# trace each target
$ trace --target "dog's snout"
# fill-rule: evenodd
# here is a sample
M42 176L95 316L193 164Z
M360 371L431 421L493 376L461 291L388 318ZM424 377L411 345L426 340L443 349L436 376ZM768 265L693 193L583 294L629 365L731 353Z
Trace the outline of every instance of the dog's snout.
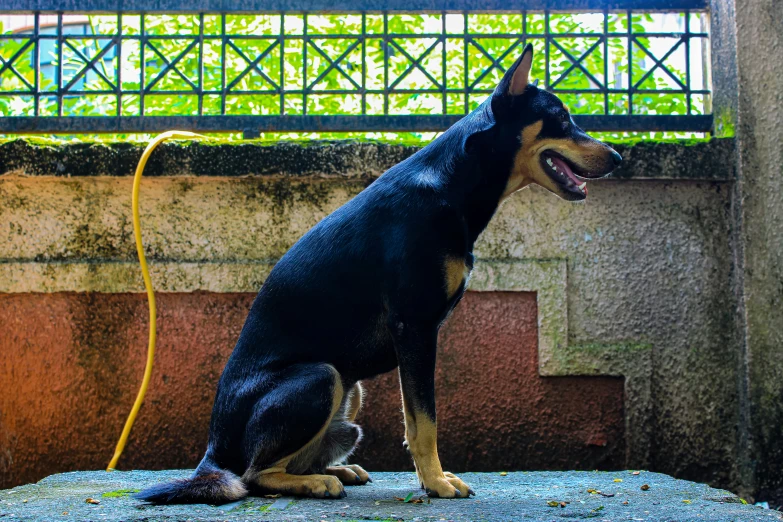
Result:
M613 162L615 167L620 165L621 164L623 159L621 155L613 149L610 149Z

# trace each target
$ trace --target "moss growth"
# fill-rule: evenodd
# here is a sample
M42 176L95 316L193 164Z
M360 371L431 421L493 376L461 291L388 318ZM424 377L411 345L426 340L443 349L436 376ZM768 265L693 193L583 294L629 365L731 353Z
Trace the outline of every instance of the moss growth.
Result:
M403 144L378 140L301 141L297 140L274 141L262 140L236 141L216 139L203 141L174 141L163 144L150 159L145 170L145 177L170 176L200 176L233 177L251 176L352 178L370 181L392 166L404 160L419 150L421 144ZM144 147L144 143L69 143L38 139L0 140L0 173L19 172L34 176L132 176ZM611 143L627 160L613 174L614 178L711 179L731 179L735 155L733 140L697 139L652 141L635 139L623 140ZM190 187L183 185L183 194Z
M568 375L603 375L610 374L627 375L626 369L629 364L633 365L638 364L637 356L642 352L652 350L652 345L644 343L623 343L611 344L587 343L565 346L561 346L554 356L558 363L559 368L568 368ZM607 372L608 368L612 368L612 372Z
M264 503L260 503L256 501L252 500L246 500L236 507L227 511L230 513L245 512L249 512L258 513L266 511L270 506L271 502Z
M734 113L729 107L723 107L714 115L714 124L716 135L725 138L731 138L735 136L735 126L736 118Z
M211 137L207 139L195 140L177 139L166 142L183 146L195 143L207 146L242 146L246 145L273 146L283 143L305 147L319 147L330 144L362 143L369 144L420 148L429 142L412 139L392 139L352 137L344 139L271 138L244 139L240 140L222 137ZM110 147L121 145L141 148L145 146L146 141L131 142L115 139L90 138L83 140L66 141L61 139L31 135L8 138L0 138L0 145L21 141L36 147L50 147L57 148L65 146L89 146L98 145ZM632 136L633 137L607 139L606 142L631 146L640 143L674 143L686 146L708 142L717 138L713 137L675 138L652 139ZM722 133L717 137L734 137L731 113L724 112L716 115L716 122L720 121L725 125L731 125L731 134Z
M612 352L617 353L619 352L628 353L652 349L651 345L644 343L603 344L597 343L587 343L585 344L571 345L565 350L586 354L590 354Z
M140 491L139 489L120 489L113 491L104 493L100 496L103 498L120 498L127 497L131 495Z

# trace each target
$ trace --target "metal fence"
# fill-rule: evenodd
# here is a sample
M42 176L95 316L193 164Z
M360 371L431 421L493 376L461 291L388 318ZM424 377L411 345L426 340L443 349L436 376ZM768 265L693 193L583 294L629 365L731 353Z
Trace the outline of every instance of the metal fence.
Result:
M516 3L487 0L338 1L314 0L221 0L108 1L0 0L0 19L6 19L0 49L0 133L113 133L156 132L174 127L204 132L241 131L250 136L263 131L435 131L445 129L485 98L528 41L537 49L533 72L543 86L566 100L580 125L592 131L667 131L708 132L712 126L707 12L704 0L529 0ZM22 16L27 24L9 30L9 22Z

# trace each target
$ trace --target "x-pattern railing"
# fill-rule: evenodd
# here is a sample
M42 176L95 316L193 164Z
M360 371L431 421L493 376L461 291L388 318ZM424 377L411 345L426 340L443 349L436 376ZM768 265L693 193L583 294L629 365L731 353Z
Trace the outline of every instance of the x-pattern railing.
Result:
M655 65L647 71L643 77L634 84L634 89L638 89L644 82L648 78L659 68L663 71L679 85L682 90L687 90L688 86L683 83L677 76L673 74L669 68L664 65L665 60L670 56L678 49L680 45L687 41L687 39L681 37L666 53L660 60L635 36L632 41L649 57L654 61Z
M273 51L279 43L279 41L274 41L262 52L254 59L249 58L233 41L229 41L228 45L249 65L228 85L227 90L232 91L250 72L254 71L265 80L268 84L272 86L274 93L282 93L280 86L272 79L259 67L259 63Z
M144 25L149 15L116 13L115 34L102 32L73 35L64 31L67 14L57 13L57 32L43 33L38 12L33 28L23 33L0 35L0 41L21 44L6 57L0 52L0 112L4 98L23 97L28 102L21 115L6 112L0 120L0 132L148 132L181 125L204 131L312 130L316 131L441 130L472 109L529 41L546 57L543 86L577 103L574 112L581 125L593 130L663 130L708 131L711 124L708 101L696 109L693 97L709 100L710 89L691 87L690 42L709 36L703 31L691 31L689 13L685 11L684 32L635 31L631 8L620 12L603 10L603 31L550 31L550 11L536 14L545 18L543 33L526 26L530 15L522 10L516 30L481 33L470 27L471 11L433 13L441 21L407 33L389 25L396 13L351 12L362 20L354 32L335 33L316 30L307 20L317 13L279 13L278 29L247 33L227 29L227 14L218 14L220 30L206 30L205 13L194 14L197 28L190 34L152 32ZM638 95L681 94L684 108L679 114L651 115L649 110L636 111ZM621 40L625 47L624 84L610 81L609 44ZM56 56L51 57L58 72L47 82L39 69L41 44L53 41ZM94 107L72 112L73 101L90 95L110 109L96 117ZM675 39L664 55L650 49L651 39ZM684 47L685 71L675 70L669 60ZM263 105L262 114L248 114L235 110L254 103ZM123 31L126 17L138 17L139 31ZM609 27L609 15L625 22L621 30ZM135 51L137 70L129 76L127 62ZM340 98L355 100L347 114L339 105ZM198 101L177 111L179 101L193 97ZM421 96L426 102L412 108L405 101ZM206 54L219 52L219 62L205 63ZM285 22L294 16L300 29L291 30ZM639 56L650 62L649 68L638 70ZM33 74L22 70L21 63L33 62ZM77 69L66 81L66 65ZM660 75L672 81L673 85L661 85ZM591 106L580 103L580 97L590 97ZM702 6L701 0L692 0L694 10ZM235 61L227 67L230 53ZM573 80L578 73L585 81Z
M70 49L80 60L84 66L70 79L66 85L62 87L62 92L68 92L91 70L100 76L101 78L110 88L109 90L99 91L91 91L91 93L112 93L117 91L117 86L96 66L103 58L117 43L117 39L115 38L102 48L96 55L91 58L86 57L78 47L74 46L71 39L64 39L62 44Z
M28 88L30 92L34 92L35 86L28 81L14 66L14 64L27 50L33 46L33 40L31 39L23 44L10 58L6 59L0 56L0 63L3 65L0 68L0 78L7 70L12 73Z
M583 61L597 49L598 49L605 39L601 37L578 57L576 57L561 45L558 43L557 39L552 39L552 45L565 55L572 63L555 81L550 83L549 88L554 89L562 81L574 70L578 68L586 75L597 89L603 88L602 82L596 79L594 75L583 66Z
M502 66L502 61L508 58L514 52L521 52L523 40L519 38L513 42L511 46L506 49L500 56L496 58L489 53L483 46L472 37L467 37L466 42L475 47L481 52L481 54L491 61L491 65L484 69L481 73L469 86L470 89L475 89L487 75L491 73L494 67L503 73L507 70Z

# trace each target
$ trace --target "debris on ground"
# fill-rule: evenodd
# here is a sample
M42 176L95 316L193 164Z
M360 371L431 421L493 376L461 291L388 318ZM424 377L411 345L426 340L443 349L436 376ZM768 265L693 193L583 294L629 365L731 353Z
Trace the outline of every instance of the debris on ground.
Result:
M712 522L737 521L783 522L783 513L770 509L741 503L740 498L730 492L652 472L643 471L649 489L641 492L639 481L629 479L620 484L613 481L619 472L629 476L633 471L604 472L598 471L509 473L501 478L498 473L464 473L459 476L476 492L476 497L468 499L428 499L420 489L415 473L372 473L373 484L346 487L347 497L342 499L302 499L285 496L273 499L255 496L221 506L200 504L155 506L138 501L125 492L191 476L190 470L159 471L73 472L51 476L34 484L16 487L11 491L0 491L0 521L48 522L54 520L91 520L101 522L125 522L148 520L197 520L201 522L240 522L261 517L268 522L360 520L452 521L456 522L521 520L588 519L619 521L624 520L708 521ZM99 506L86 503L86 497L100 500Z
M588 493L598 495L605 497L613 497L616 495L613 493L605 493L599 490L592 488L588 488L587 491Z
M404 498L395 496L394 498L396 501L400 501L406 503L416 504L420 504L426 503L430 504L431 502L430 497L425 494L418 497L414 499L414 493L410 493ZM376 502L376 505L379 505L379 502Z

